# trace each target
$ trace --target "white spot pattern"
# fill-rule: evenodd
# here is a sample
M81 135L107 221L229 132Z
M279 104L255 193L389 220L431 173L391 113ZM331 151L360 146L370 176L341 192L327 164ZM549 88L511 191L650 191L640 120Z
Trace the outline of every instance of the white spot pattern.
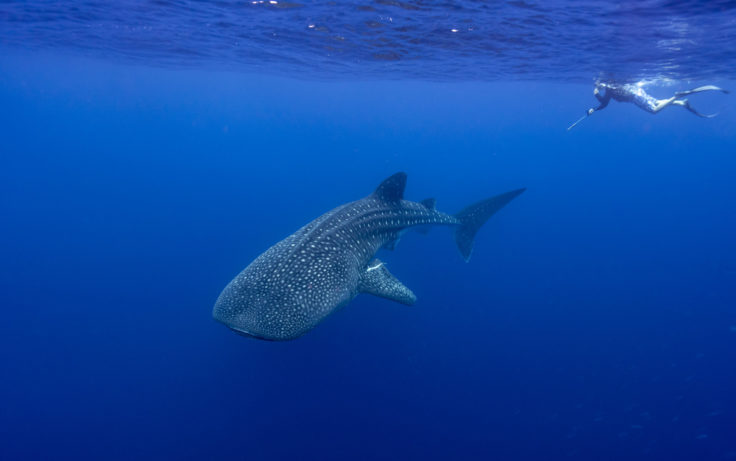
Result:
M310 330L332 312L345 305L357 295L360 278L377 251L386 243L395 240L404 228L421 225L457 225L458 221L452 216L436 211L418 203L405 200L390 202L371 196L339 207L319 217L263 253L230 282L220 295L215 305L213 315L216 319L243 334L271 340L285 340L297 337Z
M213 309L213 317L240 334L268 340L288 340L300 336L313 328L331 313L350 302L361 291L385 297L406 304L412 304L416 298L412 292L391 275L381 262L372 258L383 245L396 241L404 229L415 226L439 225L458 226L456 240L463 255L469 257L475 232L490 216L524 190L519 189L471 205L454 216L437 211L431 198L419 203L402 199L407 175L398 173L383 181L371 196L338 207L317 218L260 255L228 284L220 295Z

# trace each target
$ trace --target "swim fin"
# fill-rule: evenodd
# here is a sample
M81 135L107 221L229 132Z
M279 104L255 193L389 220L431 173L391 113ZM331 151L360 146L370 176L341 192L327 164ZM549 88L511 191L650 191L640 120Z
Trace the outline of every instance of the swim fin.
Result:
M675 96L679 98L688 95L706 91L720 91L726 94L730 93L729 91L713 85L707 85L699 87L693 89L684 91L676 92Z

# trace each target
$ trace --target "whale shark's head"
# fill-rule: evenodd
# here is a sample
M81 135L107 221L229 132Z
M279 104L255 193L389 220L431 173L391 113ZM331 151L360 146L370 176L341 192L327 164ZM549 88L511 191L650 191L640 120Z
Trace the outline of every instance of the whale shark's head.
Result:
M355 290L357 273L348 269L334 253L327 253L327 249L338 250L333 242L328 248L313 241L306 243L301 242L302 234L296 233L278 243L259 256L229 283L220 295L213 309L213 318L242 335L276 341L295 339L309 331L333 311L350 301L357 294Z
M309 329L298 315L299 309L298 299L294 298L293 294L287 291L267 289L256 280L249 279L241 276L232 281L220 295L213 309L213 318L224 324L237 333L245 336L268 340L286 340L296 338Z
M280 261L272 256L281 252L282 242L273 247L254 261L229 283L219 296L213 309L213 318L240 334L256 338L277 341L295 339L310 330L333 310L347 303L356 294L349 288L355 284L341 283L342 277L318 277L319 272L326 273L324 269L308 263L308 257L299 253L295 261L277 267L272 263Z

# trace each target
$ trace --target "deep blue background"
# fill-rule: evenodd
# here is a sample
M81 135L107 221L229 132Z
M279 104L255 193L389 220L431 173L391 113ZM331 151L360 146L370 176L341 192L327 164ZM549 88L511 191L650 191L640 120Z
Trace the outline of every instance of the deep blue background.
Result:
M697 95L696 108L724 110L718 118L703 121L676 107L652 117L630 105L613 104L569 133L564 129L594 103L590 86L540 83L315 82L231 73L162 70L38 56L0 58L0 365L0 455L4 459L234 458L241 459L736 459L736 140L733 96ZM480 198L523 186L529 189L480 231L472 261L464 265L447 230L405 237L396 250L379 255L419 299L413 308L363 295L300 340L271 344L238 337L211 319L211 305L227 282L264 249L334 206L369 194L383 178L401 169L409 174L407 198L438 197L438 208L451 213ZM675 88L652 90L662 96Z

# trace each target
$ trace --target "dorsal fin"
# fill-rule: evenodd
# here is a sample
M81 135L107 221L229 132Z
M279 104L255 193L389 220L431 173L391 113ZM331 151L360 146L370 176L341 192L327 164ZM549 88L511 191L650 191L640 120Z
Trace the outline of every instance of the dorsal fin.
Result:
M436 199L434 198L429 198L422 200L420 203L430 210L434 210L436 207Z
M398 201L403 199L404 191L406 185L407 175L403 172L399 172L384 180L378 187L373 194L377 198L387 201Z

